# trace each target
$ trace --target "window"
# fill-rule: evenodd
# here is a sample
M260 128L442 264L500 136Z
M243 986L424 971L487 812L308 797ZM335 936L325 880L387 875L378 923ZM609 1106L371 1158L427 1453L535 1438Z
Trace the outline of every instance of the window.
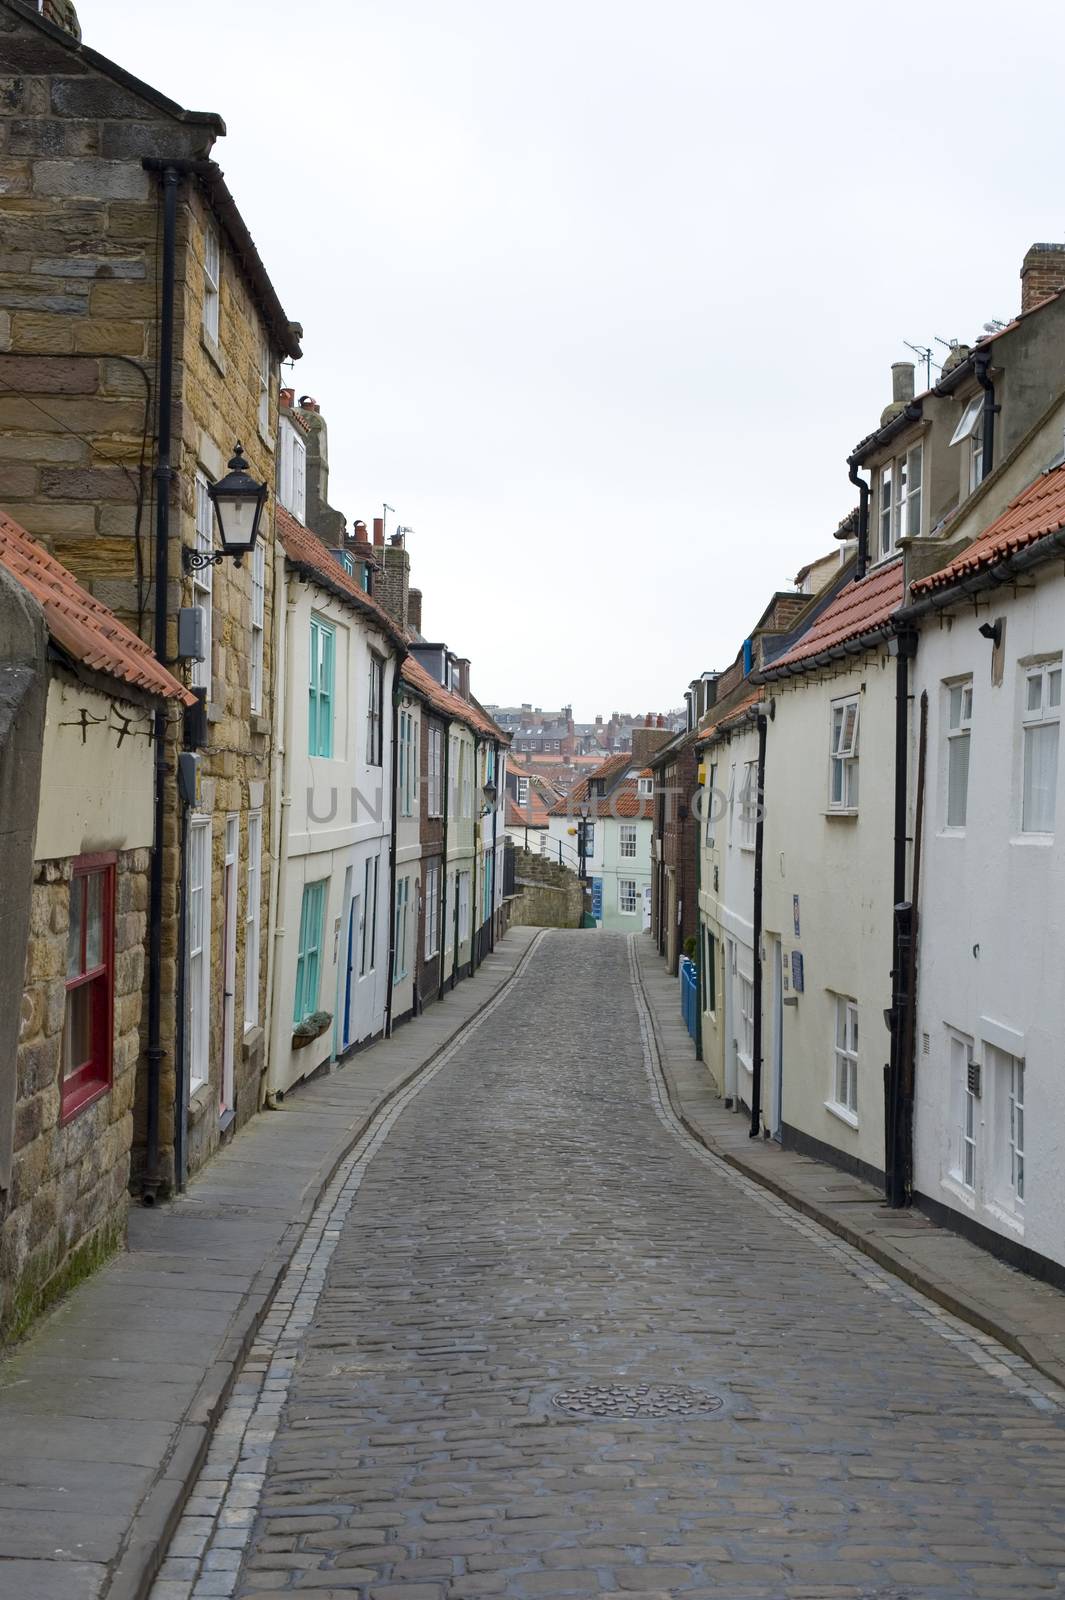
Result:
M633 915L637 913L638 907L638 887L635 880L627 879L618 879L618 904L619 912L626 915Z
M1006 1176L1009 1198L1018 1205L1023 1203L1025 1188L1024 1146L1025 1134L1024 1126L1025 1068L1024 1061L995 1050L1004 1084L1007 1115L1005 1129L1007 1152Z
M62 1072L62 1120L67 1120L110 1087L112 1066L113 998L114 857L84 857L74 863L70 886Z
M583 835L583 853L586 860L591 859L595 853L595 829L596 825L593 819L578 821L578 844Z
M947 711L947 772L946 823L948 827L964 828L966 822L973 691L972 678L946 685Z
M253 713L261 713L263 702L265 576L265 547L258 540L252 552L251 569L251 637L250 673L250 708Z
M654 782L653 778L641 777L638 780L638 795L642 798L652 798L654 793Z
M745 762L739 796L740 808L740 822L739 841L741 848L751 849L755 847L758 805L757 760Z
M219 342L220 266L219 240L217 233L211 226L205 230L204 245L204 275L203 330L210 343L217 346Z
M437 863L428 866L426 870L424 911L425 915L424 942L425 959L429 959L437 954L439 946L438 940L439 930L439 890L440 868Z
M457 736L453 735L449 738L448 753L449 789L449 811L452 818L457 817L459 809L460 783L459 760L459 741Z
M637 854L637 828L635 824L619 824L619 857L624 858L635 858Z
M375 856L366 859L364 871L363 918L361 934L360 975L365 976L374 969L376 958L376 935L379 870L379 858Z
M369 765L378 766L382 765L383 691L383 660L371 650L369 657L367 744L366 758Z
M1062 678L1062 664L1059 660L1029 667L1024 675L1022 832L1047 833L1054 832Z
M754 991L753 980L736 970L736 1003L737 1035L736 1044L740 1062L748 1071L752 1070L754 1041Z
M439 724L433 723L428 728L427 813L429 817L439 817L442 813L442 791L443 729Z
M516 798L518 806L523 808L527 805L529 796L529 780L526 778L518 778L516 781Z
M832 1101L836 1109L846 1112L856 1121L857 1117L858 1025L858 1009L854 1000L836 996L836 1023Z
M400 714L400 735L398 761L399 766L398 781L401 815L408 817L413 816L416 788L415 721L412 712L402 710Z
M305 522L306 502L306 447L291 423L286 423L281 430L278 495L281 502L300 522Z
M318 1010L321 953L327 881L323 879L303 886L293 1017L296 1025Z
M473 817L473 775L474 749L468 744L464 744L462 755L462 817L468 819Z
M985 1069L983 1091L990 1103L989 1125L992 1130L992 1139L988 1153L991 1191L987 1198L1011 1213L1019 1221L1023 1213L1025 1190L1025 1064L1023 1059L985 1042Z
M885 559L893 553L900 537L919 535L921 530L922 502L923 446L918 444L893 461L881 466L878 477L878 559Z
M209 995L211 932L211 822L209 818L192 817L189 823L187 850L187 982L189 1050L189 1093L193 1093L209 1078Z
M191 680L193 687L206 690L207 698L211 697L212 636L212 584L213 566L209 565L192 572L193 603L203 610L203 659L192 663ZM198 553L211 555L213 544L213 509L208 490L208 480L201 470L195 474L195 548Z
M463 871L458 874L458 937L461 944L469 937L470 929L470 871Z
M981 393L969 401L950 441L950 446L961 444L968 450L967 490L971 493L983 479L983 419L984 397Z
M308 748L310 756L331 757L333 753L333 710L335 629L320 618L312 617L310 624L309 675L309 717Z
M716 1013L716 936L704 925L704 951L703 984L704 1009L711 1014Z
M831 710L831 761L829 809L850 811L858 807L858 768L859 700L856 696L833 703Z
M972 1039L952 1032L949 1036L951 1087L954 1127L953 1153L951 1171L956 1181L971 1191L975 1191L977 1168L977 1103L974 1075L972 1071L973 1059Z
M271 355L269 343L265 336L261 336L259 347L258 374L258 425L261 435L265 438L269 436L271 372Z
M355 563L353 555L348 551L341 551L338 556L339 562L343 570L349 575L354 576L355 568Z
M244 1028L246 1033L258 1024L261 920L262 817L261 810L253 810L248 815L248 843L245 924L245 973Z
M393 977L396 982L408 976L407 950L408 946L408 923L410 888L410 876L401 879L397 882L396 891Z
M717 811L717 792L716 788L717 774L717 762L710 764L708 779L704 796L704 803L706 807L706 841L708 848L714 848L715 842Z

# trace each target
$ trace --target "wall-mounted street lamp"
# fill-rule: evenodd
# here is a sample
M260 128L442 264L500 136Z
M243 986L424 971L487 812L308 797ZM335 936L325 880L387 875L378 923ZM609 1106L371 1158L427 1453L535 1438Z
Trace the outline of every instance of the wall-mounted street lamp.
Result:
M490 780L483 785L482 794L484 802L480 815L484 817L491 813L495 807L498 791L494 782Z
M590 807L588 803L581 803L578 808L580 820L578 827L578 842L579 876L580 880L585 880L587 876L587 864L588 821L590 813Z
M228 463L230 470L226 476L208 486L208 493L214 507L222 547L220 551L206 552L183 548L182 557L185 572L220 564L225 556L230 556L238 567L255 546L262 514L268 495L268 484L253 479L248 470L249 462L244 458L242 444L237 442L233 456Z

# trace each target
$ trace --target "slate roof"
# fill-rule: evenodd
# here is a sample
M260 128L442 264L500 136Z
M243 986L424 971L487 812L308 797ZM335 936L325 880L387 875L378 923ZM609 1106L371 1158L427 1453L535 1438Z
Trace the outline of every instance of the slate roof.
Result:
M0 510L0 563L41 605L51 638L68 657L93 671L154 696L193 705L197 698L159 661L149 646L77 582L73 574L8 516Z
M760 681L784 674L787 669L802 670L804 665L815 666L835 655L846 655L848 645L854 645L856 651L862 647L858 642L866 636L888 628L893 615L903 601L903 563L900 557L874 569L863 579L847 583L791 649L773 660L756 675Z
M984 533L943 568L914 582L910 590L915 597L955 583L965 577L994 566L1010 555L1065 527L1065 462L1041 475L1018 495Z
M445 688L415 659L409 656L402 661L401 676L408 686L443 716L461 722L483 736L505 745L509 743L509 738L481 709Z

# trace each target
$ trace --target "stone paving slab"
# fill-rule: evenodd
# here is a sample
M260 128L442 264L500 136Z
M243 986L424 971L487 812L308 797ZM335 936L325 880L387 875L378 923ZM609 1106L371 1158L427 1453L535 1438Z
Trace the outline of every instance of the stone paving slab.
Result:
M749 1139L747 1116L724 1108L679 1016L679 989L649 935L635 940L638 967L673 1109L688 1131L717 1155L835 1233L954 1314L992 1336L1065 1388L1065 1294L1001 1261L962 1236L937 1225L919 1211L898 1212L885 1207L881 1192L868 1183L809 1157L781 1149L775 1142Z
M0 1600L133 1600L147 1592L159 1555L179 1517L239 1368L315 1206L344 1156L377 1112L505 986L538 930L514 929L474 975L398 1033L288 1096L279 1110L255 1117L175 1202L154 1209L132 1208L127 1251L79 1288L0 1364Z

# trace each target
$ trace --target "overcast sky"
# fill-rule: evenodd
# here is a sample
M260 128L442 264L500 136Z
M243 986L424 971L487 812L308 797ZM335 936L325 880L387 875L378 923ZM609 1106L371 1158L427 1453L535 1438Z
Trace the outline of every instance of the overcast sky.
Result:
M985 321L1018 309L1020 258L1033 240L1065 238L1060 75L1065 28L1061 6L1038 0L1013 13L982 0L895 10L846 4L714 6L702 0L541 0L535 8L500 0L183 0L181 7L133 8L128 0L78 0L85 40L190 108L220 111L229 132L214 148L289 315L305 324L305 354L288 381L318 398L329 424L333 504L368 522L386 500L408 527L414 582L424 590L424 632L473 658L473 688L482 700L574 705L577 716L675 706L692 675L727 664L775 587L788 587L800 565L834 547L831 533L855 500L844 458L890 398L890 365L913 343L976 336Z

